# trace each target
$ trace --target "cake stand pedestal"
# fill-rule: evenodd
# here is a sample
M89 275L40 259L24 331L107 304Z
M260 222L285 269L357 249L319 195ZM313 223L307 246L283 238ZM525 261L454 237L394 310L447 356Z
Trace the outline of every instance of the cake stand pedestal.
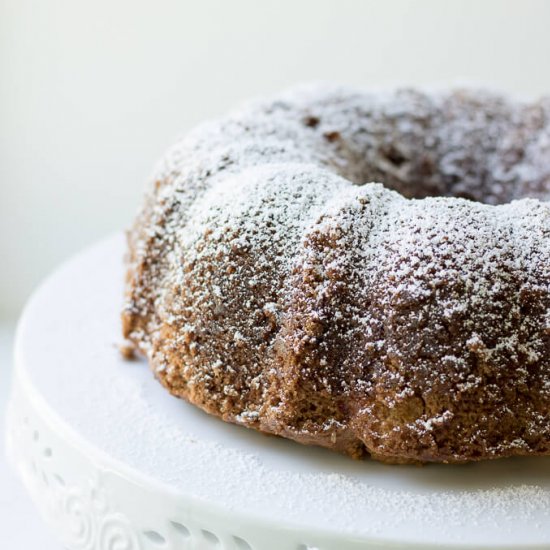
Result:
M550 548L550 458L504 460L461 466L390 466L367 460L355 461L319 448L310 448L222 422L169 395L153 378L145 362L124 360L118 351L123 273L123 237L114 236L79 255L56 272L34 295L21 318L16 343L16 370L8 414L8 446L11 459L36 504L63 544L70 550L174 550L178 549L275 550L317 550L475 548Z

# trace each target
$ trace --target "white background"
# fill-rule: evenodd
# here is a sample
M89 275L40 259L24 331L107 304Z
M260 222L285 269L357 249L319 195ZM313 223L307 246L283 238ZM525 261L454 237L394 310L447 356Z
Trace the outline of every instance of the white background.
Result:
M100 237L129 225L154 162L173 139L202 119L217 116L247 97L273 92L303 80L333 80L362 86L425 85L472 83L531 97L550 93L550 2L539 0L216 0L93 0L0 0L0 320L0 392L0 423L8 389L10 327L31 289L61 260ZM53 545L0 458L0 546L16 550L51 549Z

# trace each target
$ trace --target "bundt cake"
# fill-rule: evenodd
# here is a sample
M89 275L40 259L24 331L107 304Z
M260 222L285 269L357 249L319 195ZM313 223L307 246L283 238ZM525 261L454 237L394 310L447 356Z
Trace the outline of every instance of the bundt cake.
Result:
M171 148L157 168L150 191L128 237L126 300L122 315L124 336L148 359L157 378L172 393L227 421L308 444L325 446L355 457L367 455L386 462L461 462L510 456L550 454L550 123L550 98L527 104L487 92L462 90L432 93L409 90L369 93L328 85L299 87L270 100L252 102L226 117L199 127Z

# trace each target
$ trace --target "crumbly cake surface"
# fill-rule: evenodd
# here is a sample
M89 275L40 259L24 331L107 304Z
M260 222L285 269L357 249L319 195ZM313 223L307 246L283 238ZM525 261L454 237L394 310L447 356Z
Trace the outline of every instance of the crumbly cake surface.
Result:
M550 99L521 104L490 93L463 90L432 94L411 90L372 94L329 85L297 88L270 100L253 102L222 119L200 126L171 148L158 167L142 209L129 235L126 303L122 314L124 335L148 358L157 378L171 392L226 420L308 444L322 445L358 457L366 454L388 462L430 461L457 462L507 456L550 453L550 202Z

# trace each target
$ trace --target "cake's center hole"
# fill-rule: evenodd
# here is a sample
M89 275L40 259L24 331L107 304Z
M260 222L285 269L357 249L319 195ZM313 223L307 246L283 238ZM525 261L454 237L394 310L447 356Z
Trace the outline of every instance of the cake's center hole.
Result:
M395 190L406 197L421 199L428 197L455 197L492 205L504 204L516 199L530 197L542 200L550 200L550 179L540 178L536 181L521 181L519 177L513 175L513 166L510 170L510 174L503 172L505 177L499 178L489 159L477 158L472 151L457 151L442 157L427 149L423 152L416 150L412 154L395 143L383 145L374 153L370 152L366 155L365 164L358 179L362 182L381 182L388 188Z

